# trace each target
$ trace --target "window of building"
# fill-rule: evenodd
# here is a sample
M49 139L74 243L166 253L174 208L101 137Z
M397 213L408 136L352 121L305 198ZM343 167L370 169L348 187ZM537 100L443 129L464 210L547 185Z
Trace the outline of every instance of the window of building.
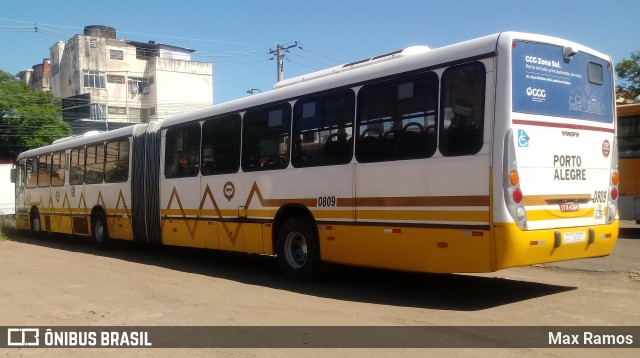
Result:
M129 166L129 141L126 139L122 140L107 142L106 148L105 165L105 183L126 182L128 178Z
M141 94L146 92L145 88L149 88L149 83L147 78L139 77L129 77L129 82L128 80L129 87L129 91L134 94Z
M38 187L49 187L51 182L51 157L48 155L43 155L39 157L38 164Z
M125 82L125 78L124 76L116 75L107 75L107 81L108 83L117 84L124 84Z
M201 171L202 175L228 174L237 172L240 164L240 143L241 119L239 115L235 114L206 120L203 124L202 129L202 166Z
M110 106L108 108L108 114L125 115L126 113L126 107Z
M98 184L103 182L104 176L104 146L101 142L100 144L94 144L86 146L85 173L84 180L85 184Z
M445 156L453 156L470 155L479 152L483 144L485 85L486 71L484 65L478 61L470 63L451 67L444 71L441 82L441 104L440 115L442 119L440 123L440 140L439 144L440 152Z
M84 71L84 87L93 88L106 88L106 75L104 72L94 71Z
M52 165L51 178L51 185L55 187L63 186L65 182L66 152L57 152L52 154L52 162L51 167Z
M166 132L165 163L164 173L166 178L194 177L198 175L200 164L200 133L201 129L199 123L193 123L185 125L168 128Z
M85 148L76 148L71 150L70 157L70 171L69 185L82 185L84 182L84 175L85 153Z
M390 80L363 86L358 95L358 113L357 117L358 133L356 144L356 159L361 162L372 162L424 158L432 156L435 152L436 146L436 120L438 96L438 77L433 71L420 74Z
M123 51L121 50L110 50L110 59L117 60L123 60Z
M107 115L107 107L105 104L91 103L90 106L90 118L91 120L102 121L106 121Z
M150 58L150 57L154 57L158 55L158 51L155 49L137 47L136 50L136 58L142 60L146 60Z
M352 90L345 91L300 99L296 104L294 110L292 164L297 167L339 164L345 164L351 162L353 149L352 128L355 109L355 96Z
M287 103L246 112L244 116L242 138L242 170L249 171L279 169L287 167L289 160L289 142L291 110L290 104Z

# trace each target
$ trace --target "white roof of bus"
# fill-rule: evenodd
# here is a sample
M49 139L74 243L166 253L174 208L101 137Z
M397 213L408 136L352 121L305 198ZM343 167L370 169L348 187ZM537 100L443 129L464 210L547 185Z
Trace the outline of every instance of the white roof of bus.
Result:
M275 86L273 90L194 111L167 117L163 123L162 128L198 119L240 111L246 109L318 92L332 88L347 86L363 82L372 78L406 72L426 67L449 63L458 60L486 54L498 50L498 40L510 49L512 40L517 39L571 46L585 52L610 60L608 56L578 44L565 40L548 36L516 32L503 32L438 48L418 51L411 48L406 51L394 53L391 60L382 60L385 56L374 57L371 61L363 61L350 65L339 66L286 80ZM404 56L401 52L408 52Z
M126 137L132 134L134 129L137 126L134 125L125 127L110 131L97 134L89 132L91 134L66 138L57 140L54 144L47 146L29 150L22 153L18 156L17 160L19 160L26 157L59 151L64 149L78 147L91 143L123 137Z

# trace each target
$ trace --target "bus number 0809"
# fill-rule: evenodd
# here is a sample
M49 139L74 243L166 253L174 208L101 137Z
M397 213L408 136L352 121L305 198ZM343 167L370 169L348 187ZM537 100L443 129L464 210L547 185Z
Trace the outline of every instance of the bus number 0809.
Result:
M334 196L320 196L322 197L318 197L318 201L317 203L318 207L329 207L336 206L336 197Z

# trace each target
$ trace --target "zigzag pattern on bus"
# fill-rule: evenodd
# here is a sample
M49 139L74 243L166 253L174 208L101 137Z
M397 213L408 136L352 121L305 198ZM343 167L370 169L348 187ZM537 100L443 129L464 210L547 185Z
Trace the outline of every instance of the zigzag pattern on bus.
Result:
M205 189L198 209L198 213L193 220L195 221L193 225L190 225L184 208L181 202L179 195L175 186L173 188L166 209L167 210L171 209L174 197L176 201L182 217L189 232L191 238L195 239L195 234L200 218L205 217L200 214L206 202L207 197L209 197L216 213L218 219L224 219L221 211L208 184L207 184ZM266 207L275 205L282 201L278 199L264 199L260 190L256 182L254 181L246 201L244 208L248 208L255 194L256 195L261 206ZM230 230L226 222L221 220L220 221L224 228L227 236L233 245L235 245L242 223L238 223L234 231ZM168 216L167 214L162 216L162 222L161 227L164 228L164 223Z

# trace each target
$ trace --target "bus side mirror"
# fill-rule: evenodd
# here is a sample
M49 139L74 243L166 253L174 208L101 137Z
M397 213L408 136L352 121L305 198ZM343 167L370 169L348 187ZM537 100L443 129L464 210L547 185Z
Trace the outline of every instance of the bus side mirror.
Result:
M11 183L15 183L16 181L16 174L17 172L15 168L12 168L10 171L10 179Z

